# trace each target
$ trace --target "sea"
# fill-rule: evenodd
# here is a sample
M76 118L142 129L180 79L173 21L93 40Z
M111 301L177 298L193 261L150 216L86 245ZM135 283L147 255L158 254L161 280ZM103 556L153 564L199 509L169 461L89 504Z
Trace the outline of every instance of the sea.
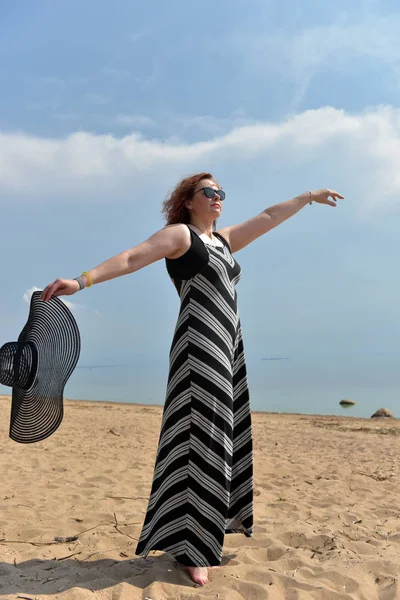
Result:
M252 411L304 414L337 415L370 418L378 408L389 408L394 416L400 418L400 354L383 354L369 352L362 355L325 354L285 357L263 357L247 355L248 378ZM99 364L80 362L67 383L64 396L70 399L160 405L164 403L168 367L166 356L164 362L142 357L140 362ZM354 400L355 405L344 409L339 402L344 399ZM11 389L0 385L0 394L9 394Z
M247 362L251 407L253 411L305 414L336 415L369 418L380 408L388 408L395 416L400 418L400 355L369 354L360 356L326 355L295 357L250 357ZM164 403L168 365L143 361L140 365L134 364L111 364L101 365L79 364L67 384L64 395L68 398L75 399L160 405ZM354 400L355 405L344 409L339 402L344 399ZM9 393L9 388L0 388L0 393Z

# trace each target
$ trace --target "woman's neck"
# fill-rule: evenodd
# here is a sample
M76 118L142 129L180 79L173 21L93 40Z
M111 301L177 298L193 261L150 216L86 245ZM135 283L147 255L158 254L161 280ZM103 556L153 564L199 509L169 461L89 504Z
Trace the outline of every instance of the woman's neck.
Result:
M213 224L207 224L194 220L190 222L190 224L203 234L207 235L210 239L212 239L213 231Z

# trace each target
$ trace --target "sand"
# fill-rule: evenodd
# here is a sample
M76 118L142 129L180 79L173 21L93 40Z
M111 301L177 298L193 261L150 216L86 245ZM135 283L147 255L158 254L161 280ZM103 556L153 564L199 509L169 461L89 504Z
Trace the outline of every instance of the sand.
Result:
M147 559L135 557L134 552L143 519L149 492L162 411L161 407L130 404L67 401L63 425L49 440L32 445L19 445L8 438L10 399L3 396L0 400L0 456L1 476L0 499L0 598L20 598L70 600L179 600L210 599L231 600L348 600L400 600L400 479L399 475L400 421L396 419L375 420L335 417L253 413L255 456L255 533L252 539L239 535L226 536L223 567L211 571L211 581L204 587L195 586L169 555L153 552ZM56 542L55 537L73 539Z

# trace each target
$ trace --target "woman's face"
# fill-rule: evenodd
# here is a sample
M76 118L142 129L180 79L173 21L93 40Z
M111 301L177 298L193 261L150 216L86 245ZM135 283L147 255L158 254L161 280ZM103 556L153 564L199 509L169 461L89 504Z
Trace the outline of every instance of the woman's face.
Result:
M206 179L199 182L196 187L193 195L187 206L191 215L202 221L213 222L221 215L223 202L218 194L212 194L211 190L218 190L220 189L216 182L211 179Z

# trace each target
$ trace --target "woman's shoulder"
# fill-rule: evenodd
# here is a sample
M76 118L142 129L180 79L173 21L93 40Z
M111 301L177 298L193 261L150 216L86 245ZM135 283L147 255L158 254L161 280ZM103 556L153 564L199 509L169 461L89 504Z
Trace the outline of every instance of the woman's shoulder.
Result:
M187 230L188 228L188 226L184 223L176 223L172 224L166 224L164 227L164 229L168 229L173 230L173 229L180 230Z
M186 224L182 223L178 223L176 224L166 225L163 230L166 234L170 235L173 239L174 246L177 248L175 252L169 256L167 260L175 260L186 254L192 245L193 242L192 237L192 231Z
M205 246L197 235L193 231L190 227L185 226L187 232L188 240L186 247L174 257L166 259L166 265L169 274L172 279L185 280L192 278L195 275L208 263L208 253Z
M181 223L176 223L178 224L165 225L161 231L172 241L173 239L173 245L177 248L176 253L178 255L183 254L190 247L191 243L191 233L189 228L185 224Z

